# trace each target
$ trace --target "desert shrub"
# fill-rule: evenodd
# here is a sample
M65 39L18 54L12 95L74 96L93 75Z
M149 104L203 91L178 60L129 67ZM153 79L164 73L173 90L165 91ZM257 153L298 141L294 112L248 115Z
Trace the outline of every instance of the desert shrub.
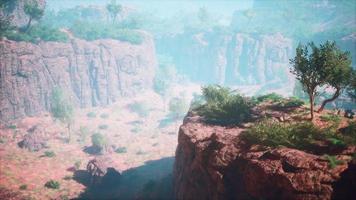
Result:
M208 86L202 88L203 92L203 96L206 103L199 107L195 109L199 115L203 116L206 122L216 124L225 125L229 125L238 124L242 122L248 121L251 117L251 110L255 104L251 100L238 94L234 91L232 91L228 88L223 87L219 86Z
M142 43L144 38L143 37L141 33L135 30L131 29L122 28L116 25L101 23L80 22L76 22L70 29L76 37L91 41L93 40L102 39L114 39L122 41L126 41L132 44L140 44Z
M139 124L135 124L132 126L134 126L131 130L131 132L136 133L140 133L138 132L142 131L141 125Z
M109 126L105 124L102 124L98 126L99 129L104 130L108 129L109 127Z
M103 119L105 119L109 118L109 114L105 113L104 113L99 116Z
M270 120L264 120L257 123L246 131L242 136L246 139L251 143L264 145L273 147L282 146L304 150L313 150L312 148L316 141L326 141L332 146L344 147L348 145L354 145L356 140L352 140L352 136L344 136L338 133L333 129L329 127L323 129L316 127L313 123L309 122L293 123L281 123Z
M25 184L22 185L18 188L21 190L25 190L29 187Z
M277 102L281 101L284 98L280 95L275 93L268 93L270 94L262 95L257 97L257 102L260 102L258 103L266 101Z
M143 102L135 102L131 104L130 103L129 107L131 111L136 113L141 117L147 117L149 115L150 109L147 103Z
M305 102L304 101L294 97L292 97L285 99L281 99L278 104L279 107L288 108L295 107L299 107L303 105L304 105Z
M52 189L59 189L60 187L60 183L57 181L51 180L45 183L45 187Z
M136 153L136 155L144 155L148 153L142 150L138 150Z
M336 165L340 165L344 163L342 160L338 160L335 156L325 155L325 157L328 161L329 162L329 166L332 170L333 169L336 167L338 166Z
M179 118L184 117L184 116L188 110L189 109L189 105L187 101L183 98L177 97L173 98L172 98L169 103L169 108L170 114L174 119L178 119Z
M67 180L72 180L74 178L70 175L66 175L63 179L69 181Z
M96 118L96 113L94 112L89 112L88 114L87 112L87 117L90 118Z
M114 151L117 153L126 153L127 152L127 148L125 147L119 147Z
M10 125L6 127L9 129L16 129L18 127L15 125Z
M78 162L77 160L74 164L75 169L78 170L80 167L82 163L79 159Z
M5 139L7 138L1 137L0 138L0 144L5 144L7 140Z
M320 116L320 120L322 121L329 122L335 121L333 122L339 122L341 121L341 117L339 115L331 114L328 114Z
M96 147L100 149L103 149L107 144L107 140L104 135L103 135L99 133L96 133L91 136L92 144L95 148Z
M55 155L56 154L52 151L45 151L44 154L45 157L54 157Z

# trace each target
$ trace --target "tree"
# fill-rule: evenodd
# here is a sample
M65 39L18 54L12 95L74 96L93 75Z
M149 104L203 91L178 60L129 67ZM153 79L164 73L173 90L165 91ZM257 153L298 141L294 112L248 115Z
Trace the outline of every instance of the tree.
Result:
M347 89L347 93L349 97L355 101L356 101L356 70L353 70L350 82L350 84Z
M68 99L64 96L63 92L60 88L56 87L53 91L52 93L51 110L52 116L56 119L60 120L63 123L67 124L68 133L69 137L68 141L72 140L71 139L71 126L73 122L74 112L73 106L72 105Z
M25 14L29 16L29 20L27 25L25 29L26 31L30 28L32 20L40 20L44 14L44 9L41 9L36 1L31 1L33 2L29 2L24 5L24 10Z
M110 3L106 5L106 9L107 9L111 17L113 24L115 23L117 15L122 11L122 7L121 5L116 3L116 0L112 0L111 3Z
M336 45L336 43L327 41L326 43L320 46L321 55L322 75L325 79L326 84L331 87L335 89L335 92L332 97L323 101L317 112L322 112L326 104L333 101L339 97L343 90L347 88L350 84L351 81L352 71L350 53L341 51Z
M311 118L312 121L314 117L314 106L315 98L317 95L317 87L323 85L324 81L321 73L323 67L321 63L322 59L321 53L319 48L312 43L307 44L309 45L301 45L300 43L296 49L296 54L295 58L290 60L291 65L291 72L295 75L297 80L299 80L302 85L304 91L308 94L309 98ZM308 51L311 50L311 53Z

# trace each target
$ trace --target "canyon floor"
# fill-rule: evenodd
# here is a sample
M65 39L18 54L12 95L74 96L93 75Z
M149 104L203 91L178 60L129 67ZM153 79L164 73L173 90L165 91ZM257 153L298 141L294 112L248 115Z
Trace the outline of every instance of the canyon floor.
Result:
M173 121L167 119L167 113L162 106L161 98L154 94L148 94L149 98L147 116L141 116L130 109L130 103L147 101L147 94L137 98L119 101L112 105L104 108L96 108L77 110L75 116L75 121L71 141L67 143L68 134L62 123L53 120L48 113L44 113L40 116L24 118L12 127L1 127L0 132L1 143L0 148L0 187L3 195L17 199L60 199L77 198L81 195L92 195L85 183L80 177L80 172L85 172L87 162L97 156L85 152L85 149L91 145L90 135L96 132L104 134L108 139L109 143L117 148L126 149L119 153L112 151L103 156L110 157L116 170L123 174L122 183L123 188L116 190L116 192L125 191L125 198L137 198L137 193L153 185L159 180L169 177L172 172L173 158L177 144L177 138L178 130L181 120ZM48 143L48 147L37 152L33 152L19 148L18 143L32 126L38 124L42 125L52 136ZM55 190L44 187L45 183L51 179L59 181L61 189ZM91 134L84 136L80 135L80 127L88 129ZM44 156L45 151L54 151L55 157L48 157ZM75 163L80 163L79 170L74 170ZM27 189L20 190L21 185L26 185Z

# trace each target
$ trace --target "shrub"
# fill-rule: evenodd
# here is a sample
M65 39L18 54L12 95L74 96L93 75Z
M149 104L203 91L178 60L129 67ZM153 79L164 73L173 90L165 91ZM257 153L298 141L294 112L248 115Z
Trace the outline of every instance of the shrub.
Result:
M189 109L189 105L187 101L183 98L175 97L176 98L172 98L169 103L169 108L170 114L174 117L172 118L177 119L183 117L185 117L184 116L188 110Z
M114 151L117 153L126 153L127 152L127 148L125 147L119 147Z
M326 114L328 115L324 115L320 116L320 120L323 121L328 122L332 121L331 122L333 121L335 122L339 122L341 121L341 117L338 115L330 114Z
M135 112L141 117L147 117L149 114L150 110L148 105L146 104L148 103L142 102L135 102L131 104L130 103L129 107L131 111Z
M266 101L277 102L281 101L284 98L280 95L275 93L270 93L268 94L259 96L258 98L257 96L257 101L258 103Z
M95 147L99 147L97 148L102 149L107 145L107 141L106 139L103 135L99 133L96 133L91 136L92 144Z
M79 141L81 142L85 142L89 134L89 132L90 132L88 127L84 126L80 126L79 133L79 138L80 136Z
M238 124L242 122L248 121L251 117L251 110L254 104L251 100L240 95L232 91L228 88L217 86L208 86L202 88L203 92L203 96L206 103L196 109L199 115L203 116L206 122L215 124L226 125L233 125Z
M52 151L45 151L44 154L45 157L54 157L55 155L56 154Z
M22 185L18 188L21 190L25 190L29 187L25 184Z
M105 124L101 124L101 126L100 124L98 128L102 130L104 130L108 129L109 126Z
M45 187L52 189L59 189L60 187L60 183L57 181L51 180L45 183Z
M325 155L325 157L328 161L329 162L329 166L332 170L333 169L336 167L338 166L336 165L340 165L344 163L342 160L338 160L335 156Z
M142 129L140 125L138 124L134 124L134 126L131 130L131 132L136 133L140 133L138 132L142 131Z
M18 127L15 125L10 125L6 127L9 129L16 129Z
M103 119L107 119L109 116L109 114L105 113L104 113L99 116Z
M278 106L285 108L299 107L303 105L304 105L305 102L299 99L294 97L290 97L290 98L280 100L280 103L279 101Z
M68 40L68 36L64 33L60 31L57 29L42 25L38 25L31 27L28 31L24 32L13 30L15 31L8 31L4 36L10 40L19 41L23 41L27 42L36 43L40 40L46 41L67 42Z
M66 175L63 179L69 181L67 180L71 180L73 177L70 175Z
M96 118L96 113L94 112L89 112L88 114L87 112L87 117L90 118Z

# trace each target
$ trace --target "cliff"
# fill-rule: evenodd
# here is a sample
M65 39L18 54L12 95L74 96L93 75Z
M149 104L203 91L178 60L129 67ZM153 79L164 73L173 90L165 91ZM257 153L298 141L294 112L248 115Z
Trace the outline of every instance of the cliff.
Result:
M293 43L291 39L287 38L280 34L266 35L243 34L241 33L233 34L216 31L211 31L195 34L187 33L164 37L157 40L157 49L158 53L172 55L174 62L180 70L189 76L194 80L206 83L231 84L243 85L260 84L269 84L284 85L291 82L293 79L289 72L289 60L293 54Z
M157 64L155 54L154 42L150 35L143 32L144 42L139 45L133 45L129 43L116 40L99 40L90 42L73 38L68 43L48 42L40 42L37 44L4 40L0 40L0 121L6 121L22 117L36 114L43 111L50 110L51 92L54 87L58 86L64 90L71 98L72 102L79 107L97 106L110 104L120 98L133 95L147 88L151 88L155 70Z
M352 199L355 195L356 165L355 161L345 162L331 169L328 161L321 155L316 155L297 150L282 147L274 149L267 148L260 146L247 144L239 137L244 128L230 128L208 125L201 122L200 117L190 113L185 119L183 124L180 128L174 168L174 184L176 200L192 200L196 198L210 200L239 199L288 199L292 200L335 199ZM347 155L338 155L338 159L346 159Z

